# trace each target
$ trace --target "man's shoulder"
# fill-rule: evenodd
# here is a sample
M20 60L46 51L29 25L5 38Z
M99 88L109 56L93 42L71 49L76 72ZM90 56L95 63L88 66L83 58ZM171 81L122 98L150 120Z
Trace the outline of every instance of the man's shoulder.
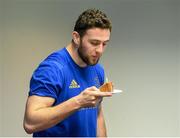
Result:
M62 66L67 63L66 60L67 56L65 50L65 48L58 50L50 54L44 61L47 62L53 63L57 64L61 66L62 64Z
M39 67L46 66L52 67L52 68L60 70L64 68L65 67L66 67L67 62L66 58L66 54L64 50L64 49L65 48L61 49L52 53L40 63Z

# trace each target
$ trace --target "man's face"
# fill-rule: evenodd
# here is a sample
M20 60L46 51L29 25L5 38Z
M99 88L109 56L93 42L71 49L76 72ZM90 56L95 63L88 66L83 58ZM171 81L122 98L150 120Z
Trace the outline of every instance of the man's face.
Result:
M80 44L78 49L78 53L82 60L88 65L93 65L97 64L101 56L105 49L110 38L110 30L108 29L92 28L93 29L88 29L84 35L80 40Z

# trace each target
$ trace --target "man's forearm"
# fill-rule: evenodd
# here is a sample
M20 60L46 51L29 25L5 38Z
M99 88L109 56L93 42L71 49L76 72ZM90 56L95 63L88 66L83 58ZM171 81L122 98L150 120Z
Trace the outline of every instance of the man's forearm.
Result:
M99 110L97 124L97 137L107 137L106 127L104 118L102 108L102 107L100 104Z
M24 123L24 127L27 133L32 133L49 128L60 122L79 109L80 107L79 105L74 98L72 98L67 101L63 103L53 107L49 107L41 108L37 110L32 113L30 113L29 117L25 119ZM29 112L25 113L28 114L28 113Z

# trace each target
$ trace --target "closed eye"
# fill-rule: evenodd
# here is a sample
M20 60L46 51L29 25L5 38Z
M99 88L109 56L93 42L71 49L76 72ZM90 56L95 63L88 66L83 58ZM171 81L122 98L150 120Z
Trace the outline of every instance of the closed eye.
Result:
M91 41L90 43L95 46L98 46L100 43L100 41Z
M103 42L103 44L101 41L97 40L90 40L90 42L93 46L97 46L101 45L101 43L104 45L102 46L106 46L108 44L109 40Z

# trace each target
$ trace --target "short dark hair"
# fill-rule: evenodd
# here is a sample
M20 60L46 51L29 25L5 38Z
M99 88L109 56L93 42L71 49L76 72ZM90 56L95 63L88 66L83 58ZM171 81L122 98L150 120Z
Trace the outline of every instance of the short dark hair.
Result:
M85 34L86 30L90 29L95 27L105 29L109 29L111 31L112 28L110 20L107 18L106 14L101 11L97 9L88 9L82 13L77 20L75 25L74 27L74 31L78 32L81 37Z

